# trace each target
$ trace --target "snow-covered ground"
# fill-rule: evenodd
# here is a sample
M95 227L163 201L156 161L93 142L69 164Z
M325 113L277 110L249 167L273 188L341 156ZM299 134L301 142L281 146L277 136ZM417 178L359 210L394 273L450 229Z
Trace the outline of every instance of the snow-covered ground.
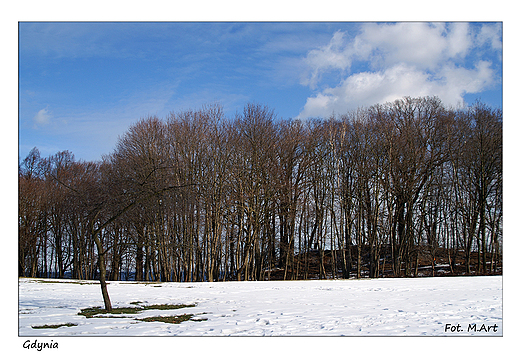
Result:
M466 335L487 336L502 336L502 276L488 277L450 277L428 278L300 281L186 283L155 283L111 282L108 287L113 307L128 307L139 301L141 305L164 304L195 304L195 306L172 310L147 310L134 314L113 315L109 318L87 318L77 314L84 308L103 305L99 284L95 281L19 279L19 336L218 336L462 336ZM139 321L135 318L181 315L185 313L194 314L193 319L177 324ZM64 324L73 323L77 326L42 329L31 328L35 326Z

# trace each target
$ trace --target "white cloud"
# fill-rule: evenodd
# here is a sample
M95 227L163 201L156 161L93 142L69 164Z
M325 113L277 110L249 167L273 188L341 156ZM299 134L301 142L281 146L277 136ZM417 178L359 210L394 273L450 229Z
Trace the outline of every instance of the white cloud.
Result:
M426 72L405 64L399 64L381 71L356 73L343 80L337 87L325 89L312 97L308 98L303 110L300 114L299 118L318 117L325 117L333 113L344 113L353 108L388 102L407 96L438 96L447 106L457 106L463 102L463 95L467 93L478 93L493 82L493 72L488 61L480 61L474 69L468 69L447 65L438 72L439 77L434 77Z
M501 26L489 25L482 26L479 31L475 31L466 23L441 24L415 23L380 24L371 23L363 25L359 34L350 40L343 32L336 32L327 45L309 52L305 60L308 67L306 77L300 82L316 90L325 73L339 70L341 74L335 83L324 86L308 99L299 117L303 118L320 116L325 117L333 113L343 113L350 109L390 101L407 96L437 96L447 105L455 106L461 104L466 93L478 93L494 83L495 75L491 62L474 58L471 50L478 46L488 42L494 50L501 50ZM364 65L363 70L355 73L358 64Z
M501 42L502 34L502 24L484 24L481 29L477 36L477 41L479 45L483 45L489 42L493 50L502 50L502 40Z
M345 44L343 33L338 31L333 36L328 45L315 50L311 50L308 54L306 61L310 71L310 74L301 79L303 84L311 86L311 89L315 87L320 78L320 74L325 71L336 69L344 70L350 67L352 54L349 50L344 48Z
M38 111L38 112L34 117L33 119L35 123L35 125L45 125L49 123L51 116L47 108L45 108Z
M364 26L362 32L359 36L362 41L368 43L374 53L378 59L371 65L376 66L391 66L403 62L414 65L420 68L434 68L442 56L443 50L446 47L445 40L442 35L444 27L437 24L430 25L426 23L410 23L384 24L380 25L371 23Z
M447 47L446 58L465 57L473 45L469 25L468 23L454 23L449 26L450 30L446 37L447 41Z

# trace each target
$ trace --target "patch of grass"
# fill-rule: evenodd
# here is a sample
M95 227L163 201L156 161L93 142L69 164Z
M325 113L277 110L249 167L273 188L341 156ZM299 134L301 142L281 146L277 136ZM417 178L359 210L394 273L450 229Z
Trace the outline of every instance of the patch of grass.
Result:
M19 314L31 314L35 313L34 310L35 309L23 309L25 310L21 310L20 309Z
M105 308L97 307L82 309L77 315L82 315L87 318L104 317L97 315L108 314L114 315L121 314L134 314L138 313L142 311L142 309L138 307L128 307L114 308L108 313Z
M177 305L163 304L158 304L154 305L142 306L142 309L145 310L153 310L151 309L164 310L177 309L184 308L195 307L195 304L186 305L184 304Z
M127 316L119 315L103 314L99 314L101 315L97 315L89 318L129 318L131 319L136 317L134 316Z
M141 312L145 310L167 310L184 308L191 307L195 307L195 304L186 305L182 304L177 305L165 304L157 304L153 305L133 307L127 307L113 308L109 313L103 308L99 306L95 307L82 309L78 314L86 317L87 318L108 318L117 317L112 315L125 314L136 314ZM136 301L130 304L139 304L142 302Z
M63 324L48 325L36 326L30 326L34 329L56 329L60 327L68 327L77 326L77 324L73 323L65 323Z
M209 319L205 318L196 317L191 320L193 321L206 321Z
M140 319L136 319L144 322L160 322L174 324L179 324L182 322L190 320L193 316L193 314L182 314L184 315L172 316L162 316L148 317Z
M86 318L90 318L95 315L97 314L106 313L106 310L101 308L102 307L98 306L96 307L81 309L81 310L78 314L78 315L82 315L86 317Z

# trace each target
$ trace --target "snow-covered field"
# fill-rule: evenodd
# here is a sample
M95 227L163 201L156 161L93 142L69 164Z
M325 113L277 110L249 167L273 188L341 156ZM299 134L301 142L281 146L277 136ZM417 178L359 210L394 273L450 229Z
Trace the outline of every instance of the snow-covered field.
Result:
M19 279L19 336L214 336L468 336L502 336L502 276L488 277L454 277L395 279L299 281L188 283L155 283L111 282L108 287L113 307L130 307L137 302L141 305L164 304L195 304L195 306L172 310L145 310L135 314L121 314L106 318L87 318L78 314L81 309L103 305L99 284L95 281ZM135 318L181 315L186 313L194 314L193 319L179 324L139 321ZM36 329L32 326L67 324L77 324L70 327Z

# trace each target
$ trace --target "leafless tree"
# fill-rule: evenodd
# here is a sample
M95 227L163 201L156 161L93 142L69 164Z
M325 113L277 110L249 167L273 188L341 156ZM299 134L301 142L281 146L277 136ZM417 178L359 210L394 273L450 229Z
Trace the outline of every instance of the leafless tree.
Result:
M43 159L35 148L19 165L19 275L64 277L69 271L74 278L99 278L107 311L111 308L106 281L132 277L136 280L195 281L282 279L342 277L348 279L354 271L357 277L400 276L419 275L419 262L428 263L435 275L437 257L447 254L451 272L456 274L460 260L464 260L466 271L482 274L498 271L502 253L502 113L479 103L467 108L448 109L436 98L405 98L393 102L377 105L324 119L282 120L267 106L248 104L233 118L226 118L222 107L215 105L170 114L165 120L152 116L136 122L119 139L114 149L99 162L76 161L72 153L65 151Z

